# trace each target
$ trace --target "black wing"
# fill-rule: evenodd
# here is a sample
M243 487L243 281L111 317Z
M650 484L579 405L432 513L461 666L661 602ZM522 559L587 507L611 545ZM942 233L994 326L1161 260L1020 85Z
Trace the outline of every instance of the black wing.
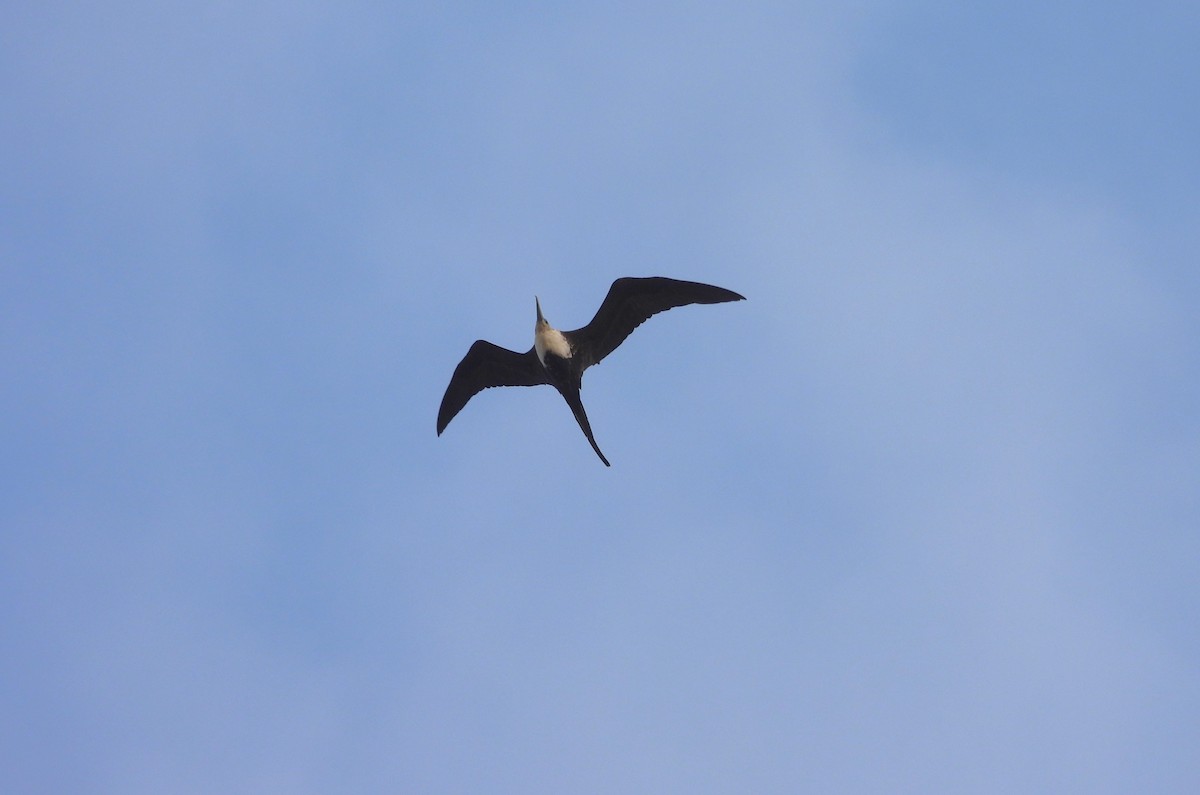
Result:
M716 286L662 277L633 278L627 277L615 281L593 319L588 325L565 334L576 351L575 355L583 357L583 368L598 363L615 349L641 324L655 314L677 307L692 304L708 304L744 300L740 294Z
M548 384L545 372L532 347L527 353L521 354L482 340L477 340L456 368L440 405L437 423L437 434L441 434L447 425L475 394L486 388L501 386L530 386Z

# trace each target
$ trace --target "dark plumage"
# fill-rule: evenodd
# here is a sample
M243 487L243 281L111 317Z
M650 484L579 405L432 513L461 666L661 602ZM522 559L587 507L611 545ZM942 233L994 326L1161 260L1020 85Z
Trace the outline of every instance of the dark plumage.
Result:
M524 353L518 353L482 340L477 340L456 368L441 403L437 423L438 436L475 394L486 388L498 386L531 386L547 384L555 387L565 399L588 441L606 466L611 466L596 443L580 398L581 381L584 370L601 361L614 350L640 325L654 314L689 304L708 304L744 300L743 296L720 287L662 277L622 278L615 281L590 323L574 331L559 332L544 321L538 301L534 347Z

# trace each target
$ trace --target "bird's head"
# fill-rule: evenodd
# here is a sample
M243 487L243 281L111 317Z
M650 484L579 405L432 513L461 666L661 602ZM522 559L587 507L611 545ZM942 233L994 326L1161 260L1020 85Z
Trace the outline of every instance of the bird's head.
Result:
M535 295L536 319L536 324L535 329L540 329L545 326L549 326L542 313L540 306L540 302Z

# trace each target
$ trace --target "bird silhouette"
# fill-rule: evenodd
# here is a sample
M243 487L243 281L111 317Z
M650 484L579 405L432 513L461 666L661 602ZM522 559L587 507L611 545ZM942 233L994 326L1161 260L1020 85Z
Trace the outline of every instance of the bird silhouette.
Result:
M437 422L438 436L473 396L489 387L551 385L563 396L590 445L606 466L611 466L596 442L580 396L583 372L609 355L640 325L655 314L677 307L692 304L709 304L745 300L739 293L711 285L662 277L626 277L614 281L596 314L587 325L573 331L558 331L543 318L539 300L535 297L537 315L533 347L524 353L512 351L484 340L476 340L456 368L440 405Z

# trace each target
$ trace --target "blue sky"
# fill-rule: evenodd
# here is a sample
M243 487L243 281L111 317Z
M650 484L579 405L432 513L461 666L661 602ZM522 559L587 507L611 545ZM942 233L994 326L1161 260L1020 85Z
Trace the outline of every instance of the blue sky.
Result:
M0 417L0 790L16 792L1185 792L1200 786L1200 584L1200 314L1200 148L1200 12L1174 3L603 4L402 5L349 3L14 5L0 12ZM556 326L585 324L615 277L662 274L734 288L746 303L681 309L651 320L586 379L583 397L611 470L601 466L553 390L493 390L473 400L439 439L433 430L438 402L456 363L476 337L522 351L531 343L535 293Z

